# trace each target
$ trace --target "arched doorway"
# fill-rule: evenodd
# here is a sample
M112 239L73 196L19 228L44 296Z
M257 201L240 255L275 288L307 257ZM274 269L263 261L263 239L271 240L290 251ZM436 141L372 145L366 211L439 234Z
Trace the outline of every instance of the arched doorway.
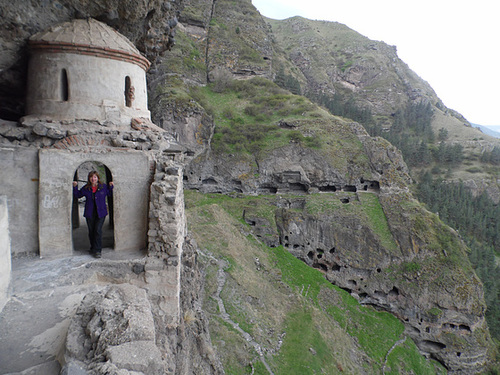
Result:
M83 215L85 198L77 199L73 197L72 210L71 214L72 228L73 250L76 252L89 252L89 242L86 221ZM82 188L87 182L87 176L90 171L97 171L100 177L101 182L107 184L113 180L111 172L107 166L97 161L87 161L80 165L75 172L73 180L78 182L78 189ZM103 226L102 235L102 245L103 249L114 249L114 212L113 197L107 197L108 213Z

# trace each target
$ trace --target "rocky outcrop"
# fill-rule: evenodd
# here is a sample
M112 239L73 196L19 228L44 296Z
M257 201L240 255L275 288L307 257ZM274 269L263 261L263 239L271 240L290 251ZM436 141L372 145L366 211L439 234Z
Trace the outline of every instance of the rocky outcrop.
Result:
M323 213L309 214L304 210L290 209L292 205L276 210L276 220L281 244L299 259L323 272L328 280L348 291L362 303L376 306L394 314L405 324L407 333L412 337L421 351L443 363L451 372L459 374L479 373L488 361L488 339L482 284L468 264L459 258L466 258L465 247L454 233L416 205L412 209L419 212L409 212L403 207L392 207L387 201L407 201L404 197L397 198L393 195L380 198L396 243L388 244L380 232L375 233L362 216L352 215L352 210L329 210ZM418 229L414 220L425 220ZM346 204L354 205L356 201L352 200ZM433 232L429 236L423 232Z
M343 129L343 137L355 136L359 143L353 155L332 157L328 147L322 150L308 148L293 142L286 146L251 156L247 154L227 154L210 150L191 161L185 171L185 186L208 193L232 193L276 195L276 230L272 230L272 223L250 208L241 214L257 238L271 247L282 245L291 253L309 265L322 271L329 281L347 290L363 304L373 305L392 313L404 323L408 334L426 355L440 361L452 372L457 374L480 373L488 362L490 340L485 319L485 306L481 282L468 264L465 246L454 232L414 201L408 188L411 178L398 150L383 139L369 137L359 125L353 123ZM360 155L366 155L366 162L362 164ZM289 198L300 194L304 198Z
M371 40L340 23L308 20L300 17L294 17L282 21L268 20L272 28L277 44L287 52L288 57L307 79L307 94L310 98L323 96L332 98L334 94L352 97L361 108L369 108L374 114L390 116L396 108L404 107L408 101L423 100L436 104L440 102L435 93L428 83L420 79L397 55L396 48L385 43Z
M237 154L224 154L208 150L188 164L185 171L185 187L199 191L225 193L232 192L258 194L307 193L345 191L353 192L360 191L377 191L394 188L405 189L410 179L406 165L397 149L381 138L371 138L359 124L352 123L343 130L358 141L356 154L346 154L346 159L339 165L337 156L331 156L327 148L323 150L317 150L292 142L288 145L256 156ZM362 163L353 159L366 152L368 156L368 162Z
M66 362L74 366L80 365L100 374L114 374L123 373L123 370L140 372L146 374L165 374L165 368L161 353L155 343L155 327L151 307L145 290L128 284L114 285L104 290L86 295L72 320L68 332L66 347Z
M189 373L198 374L223 374L225 373L220 360L219 355L212 345L209 330L209 320L206 314L203 310L201 301L205 298L205 274L198 261L198 248L196 242L190 236L185 241L182 257L182 265L183 263L181 278L183 281L181 288L181 320L177 334L179 342L178 349L176 357L177 361L176 367L179 374L185 374Z
M214 130L214 121L199 104L193 101L185 102L177 101L166 95L159 95L154 98L155 115L153 117L153 121L173 136L177 142L183 146L185 155L189 159L196 157L206 150L209 146Z

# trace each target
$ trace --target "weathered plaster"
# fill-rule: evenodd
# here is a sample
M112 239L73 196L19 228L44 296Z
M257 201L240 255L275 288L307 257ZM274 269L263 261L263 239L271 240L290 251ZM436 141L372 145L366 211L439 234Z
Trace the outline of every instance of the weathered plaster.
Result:
M72 120L79 119L109 121L129 124L131 118L136 117L150 118L150 113L147 107L147 93L145 71L138 66L128 62L106 59L101 57L58 53L36 53L30 59L28 78L29 82L26 111L26 115L45 115L58 119ZM125 79L128 75L131 80L131 84L135 88L134 97L131 107L127 107L125 101ZM61 98L61 70L66 69L68 80L68 101Z
M10 242L8 220L7 196L0 196L0 312L7 301L7 295L11 273L11 261Z
M73 152L65 150L41 149L39 153L40 178L39 199L39 234L40 256L58 256L71 254L73 247L71 221L72 184L74 173L81 164L87 161L97 161L108 167L111 172L115 187L113 192L114 210L114 233L115 251L146 248L149 195L149 185L152 173L148 156L140 151L127 150L123 151L119 150L96 152Z
M2 174L1 194L6 196L9 214L9 230L11 238L11 249L13 255L25 253L36 252L38 248L38 219L37 215L38 195L38 150L34 148L20 147L11 146L13 147L0 147L0 170Z

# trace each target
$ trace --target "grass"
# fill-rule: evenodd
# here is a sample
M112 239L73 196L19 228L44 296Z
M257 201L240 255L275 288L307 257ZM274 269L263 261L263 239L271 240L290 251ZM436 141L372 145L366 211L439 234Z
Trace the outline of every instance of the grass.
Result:
M359 197L365 213L370 224L372 231L378 235L381 240L382 245L387 249L393 252L397 251L397 244L396 244L389 228L387 219L376 194L360 194Z
M258 77L246 80L233 80L221 77L222 86L219 82L203 87L192 88L190 94L214 119L215 131L211 144L216 152L235 155L239 158L246 157L261 159L266 157L269 153L290 145L298 145L320 154L326 162L341 173L348 175L350 166L355 165L360 172L365 171L367 176L371 175L370 164L362 143L353 130L351 122L331 115L302 96L293 95L265 78ZM278 126L284 122L289 126Z
M325 194L310 195L307 200L306 207L307 212L314 215L323 214L328 214L328 212L340 212L340 213L354 216L360 219L380 240L383 247L392 253L399 251L391 232L384 212L376 194L370 193L358 193L360 194L341 192L343 193L323 195ZM349 199L349 204L342 204L339 197L345 197Z
M361 306L355 299L346 292L342 290L337 290L342 298L343 304L336 305L332 304L327 307L327 311L344 327L350 335L358 339L359 344L368 355L375 360L378 364L382 364L384 358L387 352L397 340L401 339L404 331L404 326L398 319L389 313L377 311L370 307Z
M331 287L331 284L326 281L324 277L320 272L313 268L305 266L303 262L299 260L292 255L281 246L280 246L272 250L272 255L275 267L279 269L282 277L282 281L289 285L294 291L315 305L319 306L318 296L322 287L326 286Z
M279 356L274 361L274 368L276 368L276 374L291 375L313 374L326 373L331 374L339 372L336 366L337 361L334 354L330 350L329 346L321 334L322 327L318 327L310 310L304 305L303 307L289 313L287 317L285 330L287 334Z
M394 343L403 337L403 324L392 315L362 306L349 294L328 282L319 271L308 266L281 247L269 248L244 233L251 229L242 219L243 209L252 210L252 215L263 215L270 218L275 207L272 203L275 197L231 197L224 195L195 193L187 191L185 197L189 229L201 249L209 249L213 256L227 261L226 280L221 296L227 311L232 320L236 322L258 342L266 353L266 359L275 374L299 374L379 373L387 353ZM217 288L217 266L212 262L206 262L206 299L203 306L210 318L210 332L213 344L221 357L226 373L235 374L250 374L267 374L252 346L243 339L233 327L219 318L217 305L214 299L209 297ZM401 346L401 355L416 361L420 357L424 364L429 362L420 356L415 346ZM417 369L424 368L422 364L412 362L406 367L396 367L394 363L391 368ZM260 268L256 267L255 259L259 260ZM282 344L278 351L278 343L281 339ZM330 201L331 207L335 205L334 201Z
M443 374L447 373L446 369L437 362L427 362L422 356L414 354L418 351L415 344L412 340L407 340L402 344L395 347L388 356L386 368L386 375L397 375L405 373L409 373L410 369L413 373L421 375Z
M316 306L323 305L328 313L352 336L356 337L360 345L369 356L380 362L393 344L400 338L404 330L403 324L399 320L389 313L376 311L369 307L362 307L357 301L345 291L329 283L319 271L309 267L282 248L278 247L272 251L276 261L275 265L281 270L282 280L293 288L297 292ZM331 288L341 297L333 303L319 300L320 291L324 288Z
M196 89L195 97L213 114L216 126L213 144L215 149L221 151L242 153L240 152L256 153L281 147L293 141L299 142L306 147L321 148L320 138L314 134L304 135L300 131L280 128L276 124L281 120L291 121L315 116L316 106L303 97L294 95L278 87L272 82L262 78L256 78L246 81L232 81L224 91L220 93L213 91L211 86Z

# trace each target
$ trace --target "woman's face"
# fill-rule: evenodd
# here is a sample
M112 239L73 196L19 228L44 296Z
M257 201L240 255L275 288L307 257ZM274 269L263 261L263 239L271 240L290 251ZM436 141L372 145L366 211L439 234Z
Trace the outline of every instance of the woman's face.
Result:
M90 181L92 185L97 185L98 181L98 176L94 174L94 176L93 174L90 178Z

